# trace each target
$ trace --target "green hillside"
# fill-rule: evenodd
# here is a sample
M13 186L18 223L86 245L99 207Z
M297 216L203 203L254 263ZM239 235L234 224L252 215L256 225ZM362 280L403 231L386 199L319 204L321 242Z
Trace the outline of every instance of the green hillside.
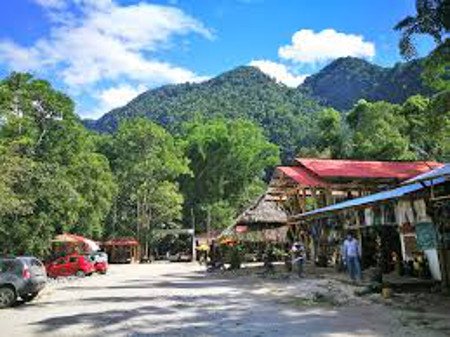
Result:
M331 63L319 72L307 78L304 83L300 86L300 90L306 92L323 104L341 110L349 110L360 99L365 99L371 101L386 101L392 103L402 103L409 97L416 94L428 95L432 92L422 83L421 74L423 69L421 60L417 60L406 63L398 63L392 68L384 68L361 59L350 57L341 58Z
M232 119L243 118L253 120L263 127L270 140L277 144L282 145L282 150L285 157L291 157L300 146L307 146L309 141L307 132L314 113L322 109L317 103L299 91L277 83L272 79L254 67L240 67L200 84L189 84L169 85L145 92L123 107L116 109L105 115L97 121L86 121L85 125L92 129L103 132L114 131L121 120L139 116L145 116L172 131L178 131L181 123L195 119L207 119L221 116Z
M392 68L384 68L356 58L346 57L334 61L316 74L311 76L297 89L289 88L277 82L256 68L244 66L222 74L205 82L193 84L168 85L143 93L124 106L111 111L96 121L89 120L84 122L88 128L101 132L112 132L116 130L120 121L140 116L146 117L173 132L177 133L182 123L196 119L208 119L222 116L227 119L243 118L252 120L263 127L269 140L281 146L283 159L289 159L297 153L300 148L310 148L314 141L313 124L317 112L322 110L322 106L330 106L342 111L350 109L359 100L363 98L370 101L385 101L393 103L402 103L410 96L418 93L427 95L431 92L423 86L420 77L422 69L420 61L398 64Z

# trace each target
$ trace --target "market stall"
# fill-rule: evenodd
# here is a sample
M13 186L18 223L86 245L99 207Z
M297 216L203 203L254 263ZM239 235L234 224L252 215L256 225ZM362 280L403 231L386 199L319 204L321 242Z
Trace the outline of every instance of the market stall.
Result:
M108 254L110 263L140 263L140 244L136 239L132 238L113 238L103 243L102 245L106 253Z

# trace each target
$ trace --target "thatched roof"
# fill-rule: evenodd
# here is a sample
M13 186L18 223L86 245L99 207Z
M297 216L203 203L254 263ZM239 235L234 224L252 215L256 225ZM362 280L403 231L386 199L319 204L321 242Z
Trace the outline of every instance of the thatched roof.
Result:
M265 195L263 195L251 206L242 213L237 219L236 224L250 225L255 224L287 224L287 215L277 203L273 201L267 200Z

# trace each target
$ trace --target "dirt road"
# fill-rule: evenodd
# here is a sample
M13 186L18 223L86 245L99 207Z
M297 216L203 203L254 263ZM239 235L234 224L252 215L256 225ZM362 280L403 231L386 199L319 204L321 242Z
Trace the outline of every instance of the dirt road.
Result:
M262 283L253 283L241 278L234 279L212 278L205 274L202 267L190 264L151 264L147 265L113 265L109 274L102 276L98 275L78 280L59 282L50 286L35 302L0 311L0 336L10 337L45 336L196 336L400 336L422 336L423 332L404 327L383 305L349 305L336 308L329 306L297 306L285 298L271 295L272 288Z

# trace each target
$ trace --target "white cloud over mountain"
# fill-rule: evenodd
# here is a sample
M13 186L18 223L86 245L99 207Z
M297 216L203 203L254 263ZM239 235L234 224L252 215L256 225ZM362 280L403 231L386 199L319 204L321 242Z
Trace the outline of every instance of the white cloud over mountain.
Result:
M111 110L115 108L120 107L130 101L134 98L148 89L145 85L141 84L142 85L135 86L128 84L119 84L119 85L103 90L99 91L98 95L100 102L97 113L100 113Z
M318 63L327 61L342 57L350 56L366 58L372 58L375 54L375 46L372 42L368 42L364 40L363 36L359 35L347 34L335 31L334 29L327 29L317 32L307 29L303 29L296 32L292 37L291 44L280 47L278 51L278 56L282 59L298 63Z
M325 63L341 57L352 56L366 58L372 58L375 54L375 45L371 42L365 41L363 37L359 35L341 33L331 29L326 29L316 33L312 30L306 29L302 29L293 34L292 41L290 45L281 46L278 50L279 61L263 60L253 60L248 64L258 68L265 73L280 82L290 87L296 87L302 83L308 75L304 74L299 74L299 69L306 66L314 67L316 71L318 66L323 66Z
M263 72L275 79L279 82L284 84L290 87L296 87L302 83L307 76L308 75L296 75L290 72L290 71L286 65L268 60L254 60L249 63L249 65L259 68Z

